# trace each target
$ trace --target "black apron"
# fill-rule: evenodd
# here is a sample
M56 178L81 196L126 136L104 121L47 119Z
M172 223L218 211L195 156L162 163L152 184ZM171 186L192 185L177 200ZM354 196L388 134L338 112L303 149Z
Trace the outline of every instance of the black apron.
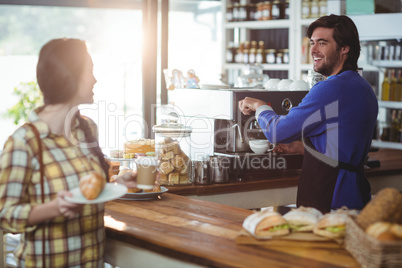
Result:
M301 174L299 179L297 197L297 207L301 206L308 207L313 207L324 213L330 212L335 187L338 175L340 169L344 169L350 171L358 173L360 193L363 199L364 205L369 202L371 197L370 193L371 189L369 182L368 182L364 173L364 163L358 166L354 166L347 163L339 162L325 155L318 152L308 137L305 141L304 157Z

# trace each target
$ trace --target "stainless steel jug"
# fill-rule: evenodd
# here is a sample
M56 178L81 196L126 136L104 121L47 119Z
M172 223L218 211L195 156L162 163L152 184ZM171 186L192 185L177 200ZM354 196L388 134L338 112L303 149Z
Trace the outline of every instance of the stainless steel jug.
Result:
M230 170L230 159L226 157L220 156L211 156L209 160L209 170L210 178L213 183L226 183L228 182L230 178L229 174Z
M243 132L242 134L243 129L241 129L240 125L236 123L236 124L231 125L228 129L227 134L227 143L226 150L229 152L245 152L250 151L250 148L244 137Z
M211 183L210 176L208 170L208 160L194 160L193 162L192 160L193 172L193 180L194 184L209 184Z

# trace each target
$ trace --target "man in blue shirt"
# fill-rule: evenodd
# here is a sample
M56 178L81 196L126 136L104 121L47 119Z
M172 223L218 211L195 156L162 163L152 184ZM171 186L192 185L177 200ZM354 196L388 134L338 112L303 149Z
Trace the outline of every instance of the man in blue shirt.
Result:
M357 63L360 53L360 45L358 31L352 20L346 16L329 15L319 18L309 26L307 31L311 46L311 53L314 63L314 71L323 74L327 79L314 85L299 105L291 109L287 115L278 115L262 100L247 98L239 102L239 109L245 114L250 114L255 111L256 117L268 140L279 145L276 151L283 152L300 151L304 144L304 159L298 187L297 200L297 206L314 207L324 212L345 206L351 209L362 209L371 197L370 186L365 176L363 169L371 143L378 113L378 105L376 97L369 83L357 73Z

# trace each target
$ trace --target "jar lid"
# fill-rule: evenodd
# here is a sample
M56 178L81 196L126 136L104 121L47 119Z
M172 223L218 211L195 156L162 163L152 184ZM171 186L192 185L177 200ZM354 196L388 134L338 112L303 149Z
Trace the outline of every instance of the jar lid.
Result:
M185 124L173 123L167 123L169 124L165 124L155 125L153 128L153 132L156 133L160 133L168 137L176 137L174 138L181 137L189 137L192 131L192 128L184 125Z

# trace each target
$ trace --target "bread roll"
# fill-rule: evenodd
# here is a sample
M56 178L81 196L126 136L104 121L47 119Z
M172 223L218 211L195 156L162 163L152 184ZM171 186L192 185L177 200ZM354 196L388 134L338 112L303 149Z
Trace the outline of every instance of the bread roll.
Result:
M80 179L79 187L81 192L86 199L91 200L96 199L102 191L106 183L106 181L104 177L100 174L96 172L93 172L85 176Z
M401 239L402 239L402 225L398 224L393 224L391 227L391 232L395 235Z
M286 221L279 213L275 212L262 211L252 214L245 219L243 223L243 228L256 238L258 239L271 238L272 236L276 236L285 235L289 233L289 229Z
M386 188L377 193L377 194L362 210L360 214L356 218L356 223L362 227L363 229L367 229L368 226L376 222L382 221L385 222L397 223L402 224L402 195L397 189L391 188Z

